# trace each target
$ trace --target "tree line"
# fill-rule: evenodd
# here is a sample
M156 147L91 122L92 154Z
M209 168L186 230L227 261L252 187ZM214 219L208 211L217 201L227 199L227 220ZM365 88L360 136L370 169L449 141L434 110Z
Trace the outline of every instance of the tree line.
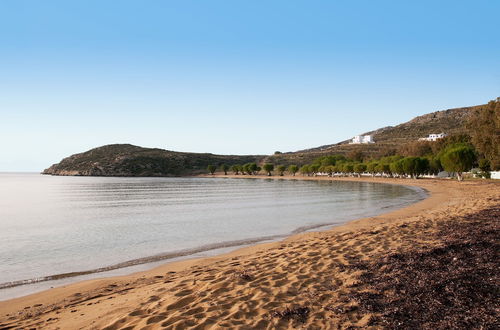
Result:
M436 155L429 155L420 157L416 156L408 156L396 155L383 157L376 159L371 159L364 161L355 160L341 155L326 156L318 158L311 164L303 165L299 170L301 174L311 176L309 175L325 174L331 176L359 176L366 174L373 176L378 176L397 177L402 178L407 177L416 179L424 175L435 175L444 170L457 175L458 180L463 180L463 172L469 171L473 166L477 159L476 154L472 146L462 143L451 144Z
M285 172L294 177L297 173L307 176L314 176L319 174L331 176L360 176L365 173L372 176L407 177L416 179L424 175L435 175L444 170L452 173L456 173L458 180L462 181L463 173L471 169L477 161L477 156L473 147L466 143L454 143L449 145L436 155L429 155L422 157L396 155L362 161L352 159L342 155L332 155L317 158L310 164L300 166L294 165L285 166L266 163L259 167L256 163L229 166L224 164L220 166L220 170L226 174L231 171L236 175L256 175L263 171L270 177L275 172L282 177ZM218 168L214 165L209 165L208 170L212 175ZM489 169L483 167L484 173Z
M263 169L267 175L271 176L275 170L275 169L281 177L286 172L293 176L299 171L299 167L296 165L290 165L287 167L284 165L277 165L275 168L275 164L267 163L263 164L262 167L259 166L255 163L248 163L241 165L235 165L229 166L223 163L220 167L220 169L226 176L228 173L228 171L232 171L236 175L255 175L259 174ZM212 175L217 171L217 166L213 165L209 165L207 169Z

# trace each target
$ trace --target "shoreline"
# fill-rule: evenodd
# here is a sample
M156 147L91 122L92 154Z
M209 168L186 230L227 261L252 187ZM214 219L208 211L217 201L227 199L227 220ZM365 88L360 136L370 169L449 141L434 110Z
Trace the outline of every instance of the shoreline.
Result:
M380 209L372 215L368 215L349 219L339 223L329 223L327 218L323 223L300 226L289 232L266 236L252 237L238 240L226 241L179 250L170 251L119 262L93 269L85 269L64 273L58 273L8 282L0 283L0 291L7 291L5 298L1 298L0 302L35 294L57 287L66 286L84 281L103 278L110 278L118 276L125 276L150 270L165 264L184 260L205 258L223 255L242 248L264 243L280 242L292 236L304 233L328 231L335 227L344 225L348 222L368 217L380 215L407 207L429 197L429 193L424 189L417 186L401 185L410 189L416 187L414 191L418 194L418 198L410 202L406 201L386 207L388 210ZM354 182L357 180L332 180L326 177L310 177L276 176L272 177L260 175L256 176L203 175L194 177L209 179L240 179L302 181L347 181ZM370 182L389 185L394 183Z
M475 181L460 183L447 180L424 179L416 180L380 178L349 178L274 176L241 176L222 175L204 177L267 179L347 181L353 181L395 184L420 187L428 192L428 197L418 202L390 212L371 217L352 220L346 223L326 230L301 233L289 236L282 240L239 248L231 252L216 256L184 260L167 263L149 270L122 276L95 279L83 281L17 298L7 300L0 302L0 323L21 321L25 322L36 321L40 315L60 315L56 311L60 309L70 301L75 306L91 300L98 300L103 296L115 294L121 289L127 288L124 292L132 292L139 288L144 288L157 285L171 274L168 286L179 282L178 273L186 272L194 268L210 267L215 264L258 255L271 250L279 249L283 246L296 244L308 240L313 240L327 236L367 231L374 228L388 226L413 218L417 220L427 213L435 213L445 216L440 208L453 207L463 195L465 187L485 191L485 187L493 188L493 197L499 190L500 185L493 182L483 182ZM129 309L135 304L122 301L129 293L120 294L120 299L114 297L114 302L121 301L120 308L107 306L108 310L104 310L99 313L99 320L84 312L78 320L69 320L57 317L57 322L50 322L52 326L87 327L108 324L122 312L122 308ZM125 300L140 300L138 296L134 298ZM170 301L177 298L169 297ZM59 308L53 310L54 306ZM86 296L85 300L80 299ZM27 318L27 313L31 313Z

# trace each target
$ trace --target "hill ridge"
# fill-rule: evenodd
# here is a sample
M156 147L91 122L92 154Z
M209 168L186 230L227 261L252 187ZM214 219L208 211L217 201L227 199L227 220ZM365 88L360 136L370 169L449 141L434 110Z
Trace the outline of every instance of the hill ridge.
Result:
M408 137L407 142L423 137L433 133L453 133L465 132L466 130L463 124L464 120L472 113L472 111L484 105L477 105L475 106L471 106L441 110L417 116L406 122L392 126L388 126L365 132L358 135L373 135L375 142L383 142L387 140L386 135L394 130L405 128L412 125L421 126L434 121L434 123L427 128L423 127L417 132ZM351 139L338 142L317 147L300 150L296 152L307 152L325 150L340 145L349 143ZM442 123L448 119L448 124L444 125Z

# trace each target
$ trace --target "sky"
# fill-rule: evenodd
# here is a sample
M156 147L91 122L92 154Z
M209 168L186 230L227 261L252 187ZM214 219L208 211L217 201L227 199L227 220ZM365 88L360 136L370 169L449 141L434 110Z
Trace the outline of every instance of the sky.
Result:
M254 1L184 0L180 1L0 0L0 171L40 171L67 156L106 144L124 143L182 151L228 154L270 154L276 151L294 151L338 142L367 131L407 121L418 115L449 108L481 104L500 96L500 1L371 1Z

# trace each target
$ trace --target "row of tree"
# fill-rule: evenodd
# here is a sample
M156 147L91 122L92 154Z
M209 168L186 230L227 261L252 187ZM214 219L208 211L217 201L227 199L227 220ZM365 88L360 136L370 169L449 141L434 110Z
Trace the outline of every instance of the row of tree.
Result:
M243 175L255 175L264 170L270 177L275 169L274 164L266 163L261 167L254 163L248 163L243 165L237 165L229 166L223 163L220 167L220 169L226 176L229 170L231 171L236 175L242 174ZM299 167L296 165L291 165L287 167L284 165L277 165L276 169L280 176L283 176L285 172L288 172L289 174L294 176L299 170ZM209 165L208 170L213 176L218 168L214 165Z
M263 170L270 177L275 170L281 177L286 172L294 177L297 172L309 176L316 175L320 173L329 175L352 176L360 176L367 173L373 176L377 175L418 178L423 175L435 175L444 170L455 173L460 181L463 177L462 173L468 171L474 166L477 159L475 149L470 145L466 143L455 143L447 146L436 155L430 155L423 157L404 157L400 155L391 156L374 159L364 162L351 159L341 155L326 156L318 158L311 164L302 165L300 168L296 165L285 166L266 163L261 167L254 163L249 163L242 165L237 165L229 166L224 164L220 166L220 170L227 174L230 169L236 175L255 175ZM214 165L209 165L207 170L212 174L216 173L217 167Z
M315 175L318 173L325 173L331 176L335 174L343 176L350 176L368 173L373 176L378 175L418 178L423 175L435 175L444 170L457 174L458 179L462 180L463 176L463 172L469 171L473 166L476 160L476 155L474 150L471 146L463 144L451 145L438 155L434 156L432 155L424 157L404 157L399 155L384 157L377 159L373 159L366 162L361 162L346 158L340 155L322 157L315 160L313 164L305 165L300 168L300 173L307 175Z

